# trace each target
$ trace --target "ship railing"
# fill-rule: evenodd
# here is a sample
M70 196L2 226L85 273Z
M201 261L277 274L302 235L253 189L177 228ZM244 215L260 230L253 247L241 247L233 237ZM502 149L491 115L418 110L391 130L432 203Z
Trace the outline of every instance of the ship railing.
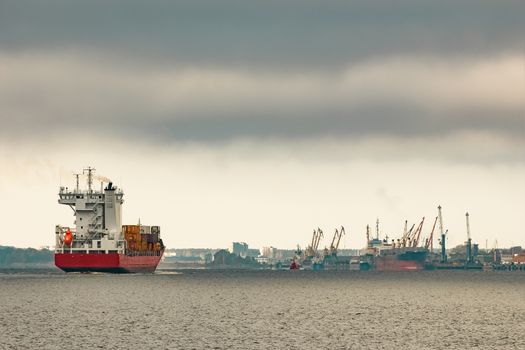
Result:
M138 251L134 250L126 249L125 254L128 256L160 256L161 254L161 250L157 251Z
M99 195L104 194L104 191L96 190L92 190L91 192L88 190L80 190L72 189L61 187L59 191L59 194L72 195ZM115 191L116 194L121 194L123 193L122 189L118 188Z

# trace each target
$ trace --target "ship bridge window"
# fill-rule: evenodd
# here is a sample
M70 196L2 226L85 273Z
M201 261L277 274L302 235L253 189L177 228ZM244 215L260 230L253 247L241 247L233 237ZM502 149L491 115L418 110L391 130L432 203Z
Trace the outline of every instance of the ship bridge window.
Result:
M101 248L101 242L99 241L97 241L97 248Z

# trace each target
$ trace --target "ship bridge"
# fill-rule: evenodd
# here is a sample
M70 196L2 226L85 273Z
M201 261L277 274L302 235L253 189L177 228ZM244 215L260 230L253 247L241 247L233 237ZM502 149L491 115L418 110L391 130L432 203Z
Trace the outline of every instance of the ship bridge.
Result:
M73 210L75 218L74 225L75 229L57 227L57 231L63 231L63 229L68 229L74 232L76 245L84 241L99 240L106 241L113 241L109 245L113 250L119 241L123 241L122 224L122 206L124 193L119 189L108 179L103 177L95 176L95 168L87 167L83 172L87 177L87 189L81 189L79 181L80 174L75 174L76 178L76 187L72 190L66 187L60 187L58 203L69 206ZM94 178L100 180L100 190L93 190L93 182ZM102 245L97 242L97 246ZM104 183L108 184L104 187Z

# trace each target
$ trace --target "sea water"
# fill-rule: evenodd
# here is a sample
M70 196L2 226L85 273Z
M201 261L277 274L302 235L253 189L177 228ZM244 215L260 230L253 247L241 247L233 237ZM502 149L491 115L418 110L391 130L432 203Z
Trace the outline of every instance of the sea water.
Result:
M525 349L525 272L433 271L395 273L344 271L229 271L190 270L179 272L159 272L149 275L71 274L40 272L22 273L0 272L0 349L71 349L82 348L135 349Z

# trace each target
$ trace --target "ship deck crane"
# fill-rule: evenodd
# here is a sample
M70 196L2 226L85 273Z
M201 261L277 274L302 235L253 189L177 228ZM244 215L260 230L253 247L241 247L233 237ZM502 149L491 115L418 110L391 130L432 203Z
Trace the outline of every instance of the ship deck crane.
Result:
M414 236L412 240L412 247L417 247L419 244L420 237L423 226L425 219L425 217L423 217L422 220L418 226L413 236Z
M430 233L429 237L426 242L425 247L428 251L429 247L431 252L433 251L433 235L435 230L436 224L438 220L438 216L436 216L435 219L432 229L431 233Z
M408 230L404 236L403 235L402 242L402 246L405 247L407 246L407 242L409 242L412 234L412 232L415 226L415 224L413 224L409 231Z
M401 240L401 245L404 245L403 241L404 242L405 242L408 232L408 220L405 220L404 228ZM399 238L398 241L399 243Z

